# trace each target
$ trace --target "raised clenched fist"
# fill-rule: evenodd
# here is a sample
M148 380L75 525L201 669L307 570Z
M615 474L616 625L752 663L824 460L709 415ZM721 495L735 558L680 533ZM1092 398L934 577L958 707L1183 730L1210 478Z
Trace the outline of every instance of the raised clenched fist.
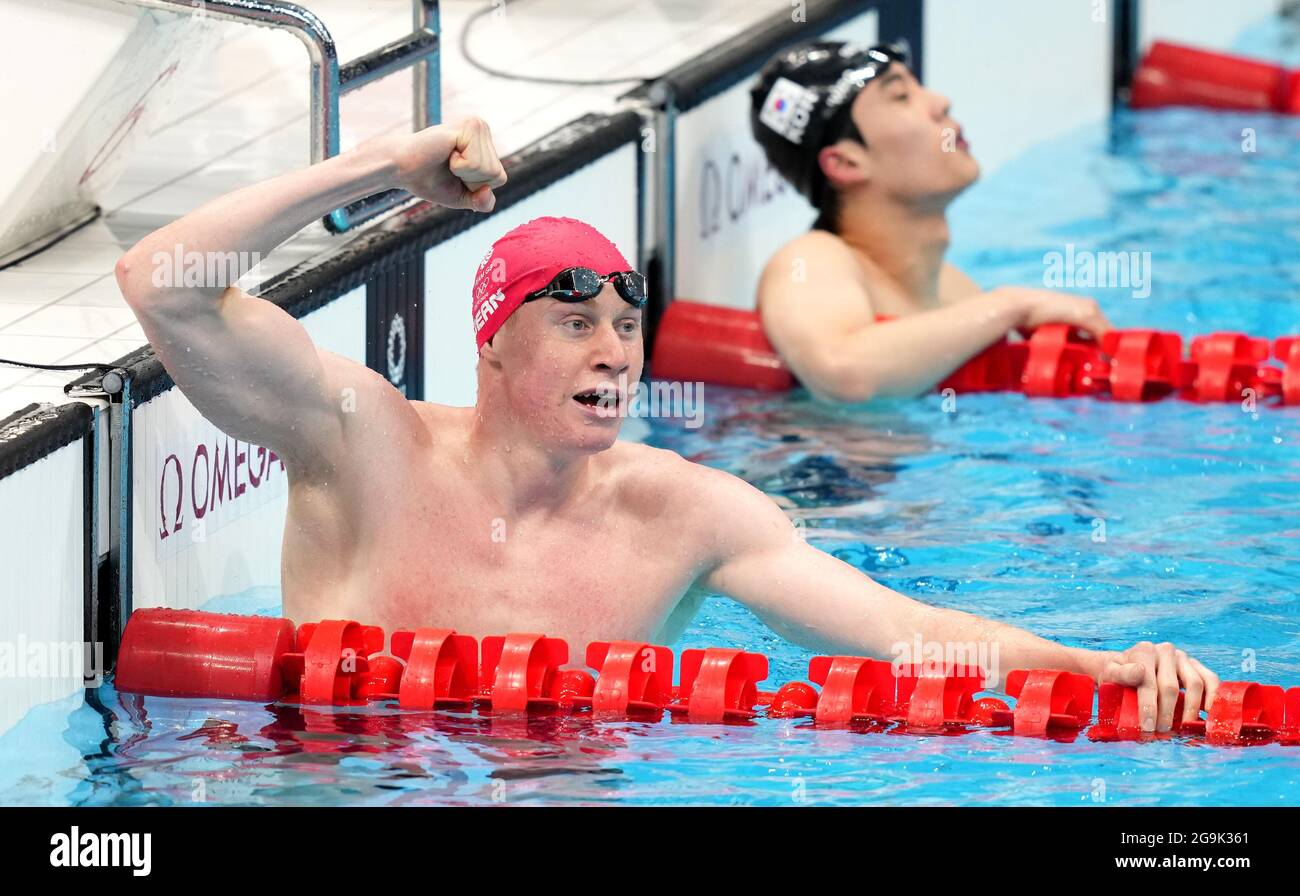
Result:
M395 170L395 185L415 195L446 207L471 209L489 213L495 206L494 188L504 185L508 177L494 147L488 125L479 118L469 117L455 123L434 125L412 134L391 138L388 148Z

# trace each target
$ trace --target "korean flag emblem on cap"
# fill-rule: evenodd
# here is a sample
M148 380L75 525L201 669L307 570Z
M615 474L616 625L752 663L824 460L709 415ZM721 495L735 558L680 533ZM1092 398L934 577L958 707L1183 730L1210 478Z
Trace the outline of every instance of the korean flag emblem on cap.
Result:
M818 96L814 91L781 76L774 83L762 107L759 118L764 125L793 143L801 144Z

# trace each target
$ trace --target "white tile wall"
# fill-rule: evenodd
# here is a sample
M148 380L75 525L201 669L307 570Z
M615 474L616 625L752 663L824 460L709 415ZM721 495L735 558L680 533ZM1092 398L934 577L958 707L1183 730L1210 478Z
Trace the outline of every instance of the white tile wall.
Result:
M1139 11L1139 46L1144 51L1153 40L1159 39L1215 50L1230 51L1237 35L1249 26L1278 13L1282 7L1282 0L1236 0L1228 4L1219 0L1142 0Z

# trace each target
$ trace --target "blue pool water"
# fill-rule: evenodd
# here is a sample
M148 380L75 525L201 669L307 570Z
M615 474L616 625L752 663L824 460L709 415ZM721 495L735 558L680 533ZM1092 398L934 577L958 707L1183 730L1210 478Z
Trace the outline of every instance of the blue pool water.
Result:
M936 397L855 409L830 408L805 398L709 389L704 427L694 430L655 421L647 439L743 477L783 503L814 543L901 592L1019 625L1075 645L1116 649L1146 639L1183 645L1223 677L1300 686L1300 411L1166 402L1138 407L1091 400L1036 401L1010 395L962 396L951 414ZM1184 742L1104 744L1016 739L985 732L954 738L817 730L802 722L763 720L747 727L660 723L592 724L579 718L496 724L478 717L373 711L328 713L244 704L128 697L105 685L98 693L38 708L0 740L0 802L30 804L451 804L575 802L597 804L1300 804L1300 747L1211 748ZM1152 325L1190 335L1228 328L1265 336L1300 332L1300 120L1173 110L1127 115L1041 146L986 180L954 208L954 261L982 282L1041 285L1044 253L1075 249L1151 252L1151 295L1135 299L1129 289L1089 289L1118 326ZM722 598L710 600L676 649L729 644L766 653L772 660L770 684L805 678L809 654L777 638L744 609ZM215 602L209 610L276 612L277 594L259 591ZM1241 152L1242 130L1254 129L1257 152Z

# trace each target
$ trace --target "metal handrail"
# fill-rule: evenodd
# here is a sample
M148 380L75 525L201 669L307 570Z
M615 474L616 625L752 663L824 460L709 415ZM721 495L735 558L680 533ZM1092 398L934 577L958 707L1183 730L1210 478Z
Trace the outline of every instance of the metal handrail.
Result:
M341 96L409 66L414 68L413 117L415 131L440 121L440 31L439 0L413 0L413 32L340 66L332 36L316 14L296 4L274 0L118 0L123 3L289 31L305 45L310 61L311 109L311 163L339 155L339 109ZM340 233L414 198L404 190L388 190L331 212L323 221L329 231Z

